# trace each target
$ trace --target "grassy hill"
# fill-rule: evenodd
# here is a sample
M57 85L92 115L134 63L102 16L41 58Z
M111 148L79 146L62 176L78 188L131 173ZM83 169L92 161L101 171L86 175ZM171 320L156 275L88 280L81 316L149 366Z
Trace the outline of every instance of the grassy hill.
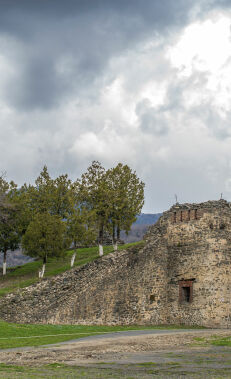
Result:
M0 320L0 348L2 349L26 346L36 346L45 345L51 343L58 343L69 340L98 334L128 330L147 329L173 329L183 328L186 326L152 326L126 325L122 326L68 325L52 325L18 324L10 323ZM1 296L39 281L38 276L38 272L42 264L41 260L37 260L14 268L9 268L6 276L0 276L0 294ZM73 251L67 251L64 257L59 259L49 259L46 268L45 279L61 273L70 269L70 262ZM87 248L79 249L76 257L75 266L80 266L97 259L102 259L98 255L98 247ZM126 249L139 249L144 242L135 243L119 246L119 250ZM113 251L112 246L105 246L105 256Z
M0 297L6 294L14 291L20 288L26 287L41 280L38 277L38 272L42 265L42 260L35 260L35 261L27 263L23 265L10 268L8 268L6 276L0 275ZM47 264L44 279L61 273L70 269L70 263L73 252L74 251L70 250L61 258L49 258ZM92 261L96 259L100 259L98 252L98 248L96 245L95 247L78 249L74 266L78 266L83 265ZM144 242L140 242L136 243L132 243L117 247L121 250L124 249L128 249L132 246L141 244ZM104 246L104 254L107 255L113 251L113 246Z
M141 213L137 218L136 222L132 226L130 231L128 235L123 231L121 231L121 238L126 244L142 240L143 236L147 231L149 226L157 222L157 221L162 214L161 213L153 214L149 214ZM13 267L27 263L33 261L33 259L29 257L24 255L20 249L13 251L9 251L7 255L7 267ZM3 260L3 253L0 252L0 267L2 266Z

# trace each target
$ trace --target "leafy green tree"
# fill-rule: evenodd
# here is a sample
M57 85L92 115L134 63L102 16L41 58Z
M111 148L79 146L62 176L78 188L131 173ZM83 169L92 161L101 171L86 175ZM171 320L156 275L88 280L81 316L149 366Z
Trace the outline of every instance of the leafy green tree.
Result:
M109 228L111 232L114 248L117 251L117 244L120 238L120 234L121 230L125 230L128 233L137 216L141 212L144 202L144 183L137 177L136 172L133 172L129 166L119 163L116 167L109 170L106 172L108 186L110 194L110 219Z
M70 242L67 237L66 232L66 227L59 216L50 214L45 212L43 213L37 213L34 218L30 223L22 239L22 245L24 252L28 255L32 257L38 257L42 258L43 262L42 271L41 269L40 275L41 279L44 275L46 262L48 257L58 257L63 255L65 250L69 245Z
M12 251L18 248L19 246L21 236L20 233L20 224L19 209L16 202L14 200L14 195L16 190L16 186L14 182L8 183L2 175L0 178L0 251L3 252L3 275L7 274L6 273L6 265L7 251L10 250Z
M73 208L77 207L76 188L76 183L71 183L73 182L69 179L67 174L63 175L61 175L52 181L53 187L51 199L51 213L54 214L58 215L63 218L63 219L68 217L73 211Z
M68 177L68 175L61 175L54 179L51 178L48 172L47 166L44 166L33 187L32 185L26 186L25 184L22 190L27 206L27 215L34 222L38 222L38 215L41 215L40 224L41 225L42 214L46 219L48 214L51 216L58 216L66 229L67 227L67 219L74 215L77 208L76 197L76 183L73 183ZM41 273L44 274L44 268ZM67 237L71 237L69 233ZM35 251L32 256L35 256ZM65 239L64 234L63 237Z
M7 218L7 214L5 211L9 208L9 204L7 200L7 196L6 196L9 189L9 185L4 178L4 174L3 173L0 177L0 220L4 220Z
M27 187L29 203L31 210L33 214L50 212L50 210L52 206L52 197L54 190L54 185L52 180L48 172L47 167L48 166L44 166L43 169L38 177L35 181L35 186L30 185Z
M19 219L20 217L19 224L19 228L21 236L23 236L24 235L29 224L33 217L33 213L30 207L30 202L28 192L28 188L26 184L23 185L23 186L14 191L13 198L15 204L16 204L17 208L19 211Z
M101 165L98 161L93 161L92 164L82 176L80 181L78 183L78 192L80 201L86 208L89 213L91 218L95 220L96 227L98 235L99 255L102 256L103 254L103 237L104 231L107 226L110 209L110 194L107 181L105 169Z
M111 232L113 241L114 249L117 250L117 245L120 235L121 230L129 231L138 214L141 212L144 202L144 184L137 176L136 172L133 172L129 166L119 163L116 167L106 171L99 162L93 161L91 166L87 170L87 172L83 174L79 183L79 193L82 198L82 202L95 217L98 234L100 256L103 255L103 236L105 228Z
M67 223L67 231L68 235L74 246L74 252L71 259L71 267L73 267L76 256L78 246L87 246L91 245L95 243L97 237L96 232L94 221L90 216L90 214L86 208L80 206L73 209L72 214L68 216Z
M53 215L57 215L64 219L72 212L72 208L74 204L73 199L75 195L76 191L76 184L69 179L67 174L65 175L61 175L55 179L51 178L48 172L47 166L44 166L40 174L36 180L34 186L31 185L27 186L25 184L25 192L27 192L27 202L32 214L41 213L47 212Z

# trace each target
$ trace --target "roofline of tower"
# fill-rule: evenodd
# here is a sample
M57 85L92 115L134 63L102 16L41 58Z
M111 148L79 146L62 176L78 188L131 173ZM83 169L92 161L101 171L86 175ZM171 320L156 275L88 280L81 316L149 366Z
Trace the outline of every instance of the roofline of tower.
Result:
M210 200L205 202L199 203L181 203L183 204L178 203L174 204L169 210L170 211L174 211L183 209L187 210L188 209L209 209L214 208L218 209L225 208L231 208L231 203L226 200L222 199L218 200Z

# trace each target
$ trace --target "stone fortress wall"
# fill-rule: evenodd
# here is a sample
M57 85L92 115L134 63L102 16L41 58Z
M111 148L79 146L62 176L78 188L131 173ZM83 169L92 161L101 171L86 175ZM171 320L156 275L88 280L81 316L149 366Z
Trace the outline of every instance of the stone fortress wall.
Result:
M166 214L160 222L168 224L165 238L167 239L168 251L167 265L168 281L167 319L168 323L201 325L213 327L231 327L231 210L230 203L220 199L220 201L208 202L200 204L191 204L177 205L171 208L172 219Z
M93 262L78 268L73 269L50 279L46 279L15 294L10 294L0 299L0 318L10 321L18 322L96 324L175 324L198 325L213 327L231 327L231 205L224 200L207 202L199 204L176 204L160 218L156 224L151 227L145 238L145 245L134 247L126 251L120 251L98 259Z

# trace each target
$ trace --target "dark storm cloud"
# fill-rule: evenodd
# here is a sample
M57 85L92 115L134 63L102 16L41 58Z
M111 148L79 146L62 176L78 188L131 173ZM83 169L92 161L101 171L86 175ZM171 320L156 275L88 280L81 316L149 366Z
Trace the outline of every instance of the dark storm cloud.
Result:
M8 103L12 106L19 109L48 108L56 106L67 97L88 94L88 88L97 89L97 82L103 74L109 60L123 51L132 48L140 41L148 36L170 31L180 23L181 27L187 20L192 1L174 0L157 1L149 0L144 1L138 0L129 1L119 0L84 0L80 1L46 0L19 0L0 1L0 37L10 39L6 55L14 49L15 63L15 74L12 80L6 83L5 94ZM17 85L13 85L16 79Z
M92 159L100 160L105 167L113 167L119 160L137 170L147 185L147 202L146 211L162 211L177 192L186 201L203 201L223 191L221 187L226 180L229 186L231 182L230 166L231 167L229 111L219 112L223 94L209 88L208 82L213 73L198 71L197 66L190 63L185 75L182 62L175 64L168 52L177 45L192 23L203 24L204 20L213 20L226 12L216 11L230 6L230 1L211 0L45 0L0 0L0 156L3 170L8 171L8 178L20 183L30 182L37 176L43 165L47 163L52 176L67 172L75 179L88 167ZM221 101L216 105L218 96ZM222 43L222 35L218 38Z
M178 19L182 24L182 16L185 17L185 13L192 6L193 1L189 0L185 1L181 0L176 1L172 0L152 1L154 0L134 0L130 1L120 0L67 0L66 1L60 0L2 0L0 2L2 17L3 20L10 19L12 14L14 15L18 14L29 15L36 15L36 17L42 16L44 18L60 18L72 16L81 15L84 13L94 13L96 16L97 12L108 14L111 12L116 12L121 15L125 15L130 18L136 16L150 22L155 22L158 26L175 23Z

